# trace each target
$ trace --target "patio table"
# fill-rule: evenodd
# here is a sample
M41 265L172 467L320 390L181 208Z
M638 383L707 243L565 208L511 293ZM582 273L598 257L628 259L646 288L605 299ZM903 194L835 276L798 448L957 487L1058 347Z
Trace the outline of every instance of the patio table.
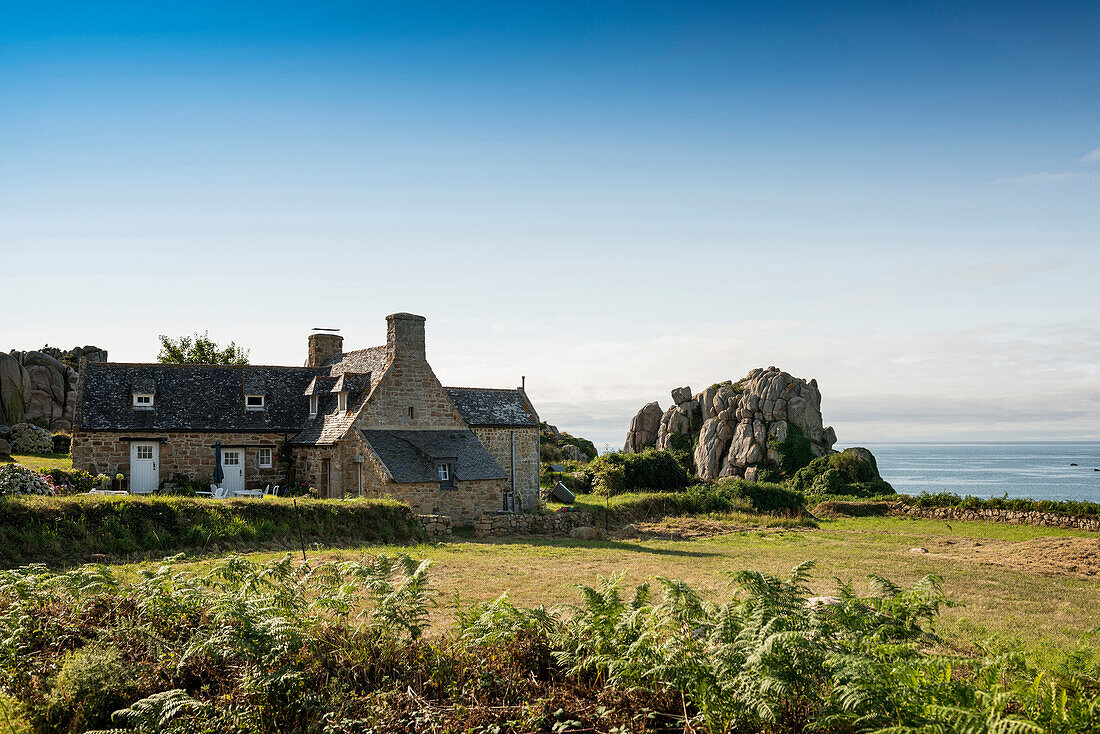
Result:
M250 490L247 489L243 490L234 490L233 495L237 497L249 497L258 498L263 496L263 490L256 489Z

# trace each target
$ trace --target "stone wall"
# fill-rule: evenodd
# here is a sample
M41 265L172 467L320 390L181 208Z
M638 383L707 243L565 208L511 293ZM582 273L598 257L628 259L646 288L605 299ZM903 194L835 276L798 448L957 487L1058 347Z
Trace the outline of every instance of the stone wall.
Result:
M128 477L130 472L130 439L160 442L158 470L161 482L170 481L174 474L185 474L191 478L212 478L214 471L214 442L220 440L224 448L245 447L245 478L246 488L282 483L283 477L279 469L277 456L283 444L283 435L278 433L196 432L167 433L163 432L136 432L82 431L78 428L73 432L71 453L74 469L111 475L122 473ZM261 469L258 464L258 451L259 447L272 448L272 467Z
M572 529L583 526L592 527L594 521L592 515L587 511L538 514L514 514L492 513L479 516L474 524L476 537L492 537L522 534L542 534L568 536Z
M452 536L452 522L450 517L445 515L417 515L417 520L429 535L433 537L447 537Z
M533 426L528 428L490 427L477 427L472 429L478 438L509 476L508 482L510 487L512 472L512 436L515 440L515 472L516 488L522 499L522 509L529 511L537 508L539 495L539 430Z
M922 519L996 522L1020 525L1029 525L1086 530L1100 532L1100 517L1075 516L1037 511L1022 511L998 509L964 509L949 507L919 507L897 502L892 505L890 514Z

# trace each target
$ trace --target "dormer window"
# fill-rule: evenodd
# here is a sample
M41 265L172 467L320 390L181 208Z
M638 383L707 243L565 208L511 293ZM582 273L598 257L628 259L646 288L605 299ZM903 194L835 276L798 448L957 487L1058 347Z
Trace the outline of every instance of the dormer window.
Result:
M310 404L309 418L317 418L318 410L319 396L315 394L309 396Z
M248 411L263 411L265 407L265 399L264 395L245 395L245 409Z
M133 396L133 407L136 409L152 409L154 404L154 394L136 393Z
M436 466L438 476L441 488L455 488L454 478L451 463L437 463Z
M342 391L338 393L338 412L346 412L347 408L347 392Z

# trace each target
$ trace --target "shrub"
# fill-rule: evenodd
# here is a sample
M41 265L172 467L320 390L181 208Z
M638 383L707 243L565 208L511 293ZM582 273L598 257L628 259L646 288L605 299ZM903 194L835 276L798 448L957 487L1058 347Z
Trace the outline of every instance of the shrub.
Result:
M99 482L96 476L81 470L68 470L56 468L39 470L42 475L48 476L59 494L66 494L85 493L98 488Z
M788 420L787 424L787 437L781 442L775 437L771 437L768 442L769 447L777 452L780 458L777 468L780 476L785 479L793 477L798 471L811 463L814 458L812 444L799 427Z
M49 478L17 463L6 463L0 466L0 495L53 495L57 493L57 489Z
M134 678L131 668L126 665L118 649L111 646L100 648L90 646L71 653L65 660L57 676L48 704L48 719L60 729L83 731L88 728L110 725L111 713L129 702L128 694L132 691Z
M850 448L843 451L815 459L803 468L797 471L789 483L792 489L814 495L836 495L856 497L876 497L896 494L894 490L878 473L877 463L869 450L861 448Z
M641 490L669 491L683 488L690 483L690 475L671 452L651 449L638 453L617 452L599 456L587 465L585 472L594 491L601 494L612 495L623 492Z
M1036 500L1029 498L1009 498L1007 494L1002 497L981 498L973 496L963 497L953 493L926 493L915 496L899 495L900 501L922 507L950 507L967 510L994 509L1018 511L1036 511L1088 517L1100 516L1100 503L1077 501Z
M13 454L47 454L53 451L53 440L50 433L46 430L30 423L22 423L12 426L10 440Z
M66 432L58 432L52 434L52 452L60 454L71 454L71 445L72 439L70 434Z
M0 568L31 562L70 563L97 554L119 557L150 553L159 555L186 549L203 550L217 545L250 548L274 542L297 549L299 543L299 523L305 543L403 543L424 540L424 531L407 506L388 500L357 500L341 502L299 499L296 508L290 499L238 500L216 501L175 496L125 496L111 497L78 495L69 497L0 497ZM49 481L40 475L31 473L43 482Z

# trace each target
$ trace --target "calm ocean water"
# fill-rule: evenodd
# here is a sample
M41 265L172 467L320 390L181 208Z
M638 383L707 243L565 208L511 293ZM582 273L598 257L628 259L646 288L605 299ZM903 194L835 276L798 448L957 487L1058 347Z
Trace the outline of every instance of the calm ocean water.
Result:
M1042 499L1100 501L1100 470L1100 443L1058 443L919 444L865 444L875 455L882 475L899 493L946 492L983 497L1002 496Z

